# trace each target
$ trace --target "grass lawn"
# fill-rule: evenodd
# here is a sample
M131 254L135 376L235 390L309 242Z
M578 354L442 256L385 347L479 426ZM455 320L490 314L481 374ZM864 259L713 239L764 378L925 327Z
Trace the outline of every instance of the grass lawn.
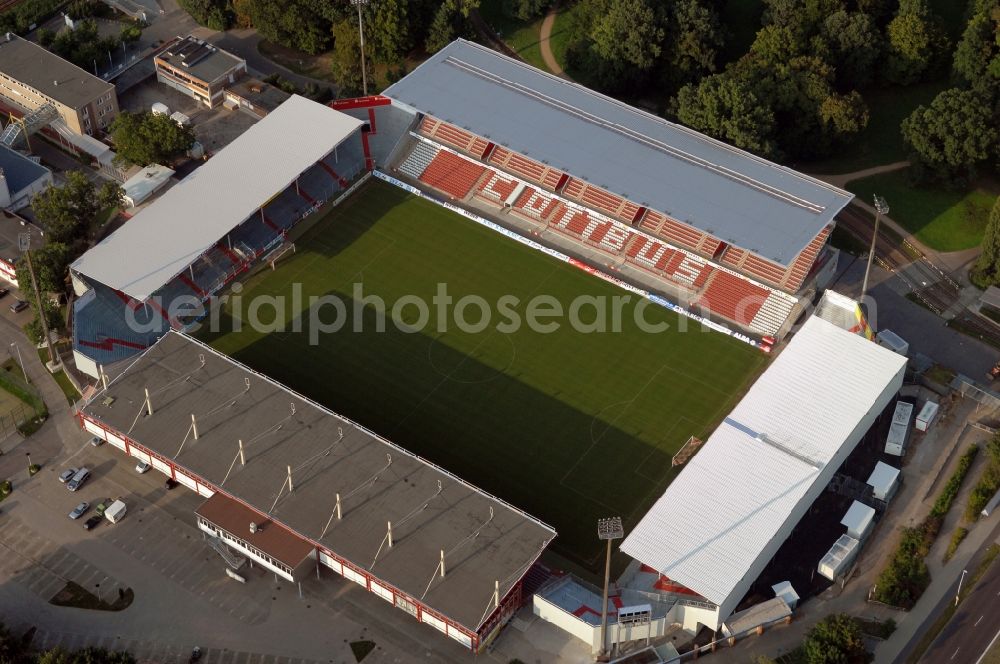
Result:
M578 11L579 3L573 3L562 8L555 18L550 39L550 46L554 57L564 70L567 70L567 61L566 54L572 34L570 28L573 21L574 14ZM567 71L567 75L572 77L572 73Z
M862 93L870 113L870 119L867 127L851 145L840 149L841 154L818 161L795 164L796 168L810 173L833 174L846 173L904 160L908 157L907 150L902 138L901 123L917 106L930 104L938 93L949 87L948 80L942 80L916 84L908 87L884 87L868 89Z
M980 244L990 211L996 199L997 189L994 185L981 185L966 191L953 191L930 186L914 186L908 181L907 170L873 176L848 183L847 188L865 201L871 201L874 193L885 197L890 207L889 216L915 235L922 243L936 250L945 252L974 248Z
M622 306L621 332L575 332L564 317L558 329L544 334L526 326L500 332L499 297L518 297L512 308L523 319L527 301L537 295L551 296L565 308L575 295L611 298L626 293L612 285L471 222L450 211L375 180L331 212L296 243L297 251L274 271L261 272L244 285L241 304L227 303L220 332L201 331L198 336L222 351L364 425L556 527L555 552L595 570L602 550L593 533L595 518L620 513L630 528L677 474L670 457L693 435L705 438L765 364L765 356L745 344L693 326L686 333L677 314L654 306L645 310L647 320L668 323L666 332L643 332L635 322L636 295ZM335 294L366 324L363 334L351 331L351 324L310 346L307 320L298 332L228 331L233 314L245 321L247 305L255 295L292 295L294 284L301 284L303 303L312 295ZM477 295L485 299L493 313L492 322L479 332L458 330L451 316L446 331L433 323L419 331L401 332L390 322L377 334L375 304L358 305L351 298L355 283L362 283L364 297L381 296L388 311L403 295L416 295L428 303L443 282L454 300ZM279 315L287 330L306 305ZM410 306L398 316L412 326L416 309ZM479 307L469 307L466 320L479 319ZM594 320L589 305L580 320Z
M280 65L300 75L331 82L336 83L332 70L332 58L330 52L312 55L264 40L260 40L257 47L260 54Z
M527 21L523 21L505 14L503 10L503 0L483 0L479 9L480 14L486 23L498 33L503 41L523 59L530 64L544 71L549 71L543 61L539 45L540 29L543 17Z
M62 391L69 405L73 405L81 396L63 370L62 370L51 375ZM49 356L48 349L38 349L38 355L43 365L49 361Z

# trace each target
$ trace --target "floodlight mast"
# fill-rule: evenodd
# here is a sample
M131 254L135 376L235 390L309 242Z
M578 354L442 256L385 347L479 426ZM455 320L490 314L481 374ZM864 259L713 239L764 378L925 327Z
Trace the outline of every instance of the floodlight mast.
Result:
M607 608L610 572L610 562L612 541L623 538L624 532L621 517L611 517L598 519L598 539L607 541L607 546L602 605L601 612L600 646L598 654L599 661L607 661L606 633L607 629Z
M867 293L870 272L874 257L877 238L880 220L882 215L887 215L889 211L889 206L884 198L876 194L873 198L876 210L875 221L870 249L861 291L861 300L863 301Z
M37 307L37 313L41 326L45 343L48 350L50 360L49 365L49 370L54 373L59 367L59 359L52 344L46 316L42 306L42 302L35 275L30 251L31 237L30 233L20 233L18 236L18 245L20 250L25 256Z
M368 96L366 69L365 60L365 53L364 49L365 45L363 28L362 13L362 7L367 5L370 0L351 0L351 4L355 5L358 10L361 66L363 89L363 95Z

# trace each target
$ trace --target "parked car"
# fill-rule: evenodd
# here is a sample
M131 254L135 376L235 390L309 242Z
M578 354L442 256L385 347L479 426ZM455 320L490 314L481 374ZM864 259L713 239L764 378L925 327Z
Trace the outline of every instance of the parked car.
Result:
M75 492L86 482L90 475L90 470L84 467L79 469L75 475L67 483L67 487L70 491Z
M135 471L139 474L143 474L147 472L151 468L150 464L145 462L141 461L135 466Z
M178 482L172 478L168 478L165 482L165 486L166 490L171 490L177 486Z
M106 498L97 504L95 509L98 516L103 516L105 510L109 506L114 502L114 498Z
M16 300L11 306L10 304L9 310L13 313L18 313L28 308L28 302L24 300Z
M85 530L90 530L94 528L103 521L102 516L95 515L88 518L85 522L83 526Z
M95 447L102 445L105 441L103 439L97 436L93 436L90 441L90 444Z
M10 290L9 288L3 287L5 288L0 288L0 298L4 297L9 294Z
M74 468L69 468L61 473L58 478L60 482L65 484L70 481L77 472L78 469Z
M69 514L69 518L75 520L82 516L89 508L89 503L85 501L77 505Z

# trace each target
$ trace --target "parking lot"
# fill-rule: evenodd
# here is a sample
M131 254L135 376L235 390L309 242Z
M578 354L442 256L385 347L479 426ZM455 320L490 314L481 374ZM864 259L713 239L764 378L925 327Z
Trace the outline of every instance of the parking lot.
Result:
M14 478L14 492L0 506L0 613L19 616L20 627L37 626L36 645L74 647L96 644L130 650L142 661L159 662L186 661L191 645L201 645L207 662L355 662L348 643L369 638L379 646L364 662L409 662L415 657L428 662L466 661L470 653L376 597L327 571L319 581L312 575L299 588L258 567L242 567L245 585L226 577L223 559L207 544L196 527L193 512L203 499L181 486L167 490L164 475L154 470L139 475L134 468L137 462L106 443L95 448L81 431L58 461L46 465L30 480L24 471ZM127 609L116 613L54 607L48 601L70 580L107 600L117 598L119 588L132 588L136 599ZM127 504L127 515L117 524L104 521L88 532L82 526L98 502L120 498ZM62 470L86 466L92 475L75 493L58 479ZM91 503L86 514L71 521L67 515L81 500Z

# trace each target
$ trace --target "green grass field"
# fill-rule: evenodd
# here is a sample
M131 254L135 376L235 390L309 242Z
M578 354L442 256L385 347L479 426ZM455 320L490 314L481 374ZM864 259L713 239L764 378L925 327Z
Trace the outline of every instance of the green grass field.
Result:
M915 235L921 242L935 250L946 252L968 249L978 246L981 242L991 209L996 199L998 185L985 181L978 186L971 186L966 190L951 190L931 185L914 185L909 181L907 170L901 170L849 182L846 188L868 203L876 193L886 198L890 208L889 216Z
M491 304L509 293L522 301L514 308L522 314L533 295L549 295L566 304L576 295L623 296L627 292L387 184L373 180L297 240L295 254L245 283L240 304L228 303L222 315L222 332L201 331L198 336L225 352L553 525L559 532L555 551L592 569L601 551L594 532L597 517L620 514L631 526L674 477L670 458L691 435L706 437L765 364L765 356L749 346L692 324L682 333L680 316L654 305L645 310L646 320L670 324L667 332L644 333L634 321L635 294L622 310L622 331L585 334L564 325L550 334L523 328L503 334L493 323L481 332L444 331L402 332L389 321L383 334L375 332L375 305L363 308L364 333L345 330L320 337L319 345L310 345L307 321L300 332L226 332L234 314L245 321L249 301L256 295L289 295L299 282L305 295L337 294L351 313L353 285L362 281L365 295L378 294L390 310L399 297L414 294L429 300L443 282L456 301L466 295L479 295ZM288 310L279 318L290 323L303 312ZM407 324L415 324L414 309L399 314ZM592 320L592 309L586 308L580 319Z

